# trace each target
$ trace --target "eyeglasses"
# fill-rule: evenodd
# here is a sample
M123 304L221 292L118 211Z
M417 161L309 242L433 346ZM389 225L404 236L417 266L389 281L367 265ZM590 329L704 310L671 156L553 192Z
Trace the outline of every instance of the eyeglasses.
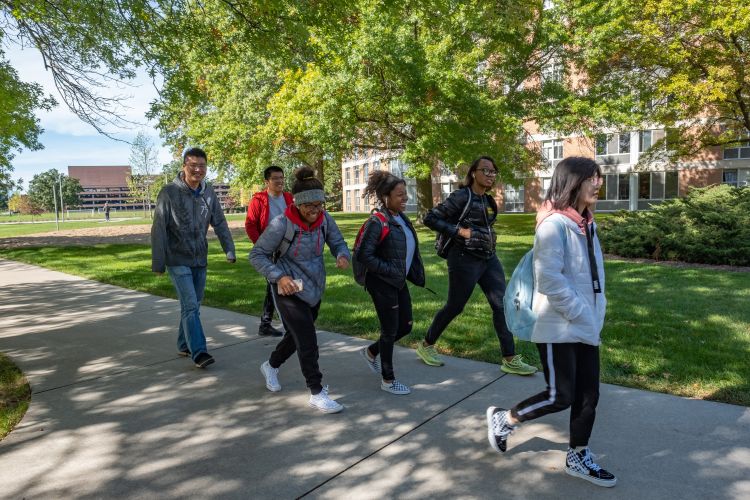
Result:
M481 172L486 176L490 177L494 177L497 176L497 171L493 169L485 168L481 168L483 169L477 169Z
M309 212L316 211L320 211L324 209L323 203L319 202L316 202L312 203L304 203L299 205L299 208Z
M591 185L595 187L599 187L603 184L604 180L603 177L601 177L597 175L596 175L587 179L587 180Z

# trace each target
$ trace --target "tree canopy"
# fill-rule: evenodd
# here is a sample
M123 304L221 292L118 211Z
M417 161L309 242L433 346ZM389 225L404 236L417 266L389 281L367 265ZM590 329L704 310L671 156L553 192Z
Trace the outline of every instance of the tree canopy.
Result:
M79 193L83 190L78 179L67 176L59 172L55 169L50 169L40 174L34 175L32 179L29 183L28 192L28 197L32 205L40 207L47 211L53 211L55 208L55 196L57 200L57 208L61 210L60 197L60 183L62 183L62 199L65 206L76 206L81 204ZM53 198L53 188L56 192Z
M669 148L676 153L674 159L689 156L708 146L722 145L750 135L750 6L730 0L560 0L551 14L569 28L561 39L567 61L575 67L580 81L575 89L548 109L544 124L562 130L582 129L594 132L606 127L625 128L643 128L664 127L668 129Z

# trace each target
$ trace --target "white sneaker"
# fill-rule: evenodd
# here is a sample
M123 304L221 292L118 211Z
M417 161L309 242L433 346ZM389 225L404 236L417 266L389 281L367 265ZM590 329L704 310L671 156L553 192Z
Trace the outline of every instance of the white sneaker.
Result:
M328 394L328 386L324 386L320 393L311 396L308 405L325 413L337 413L343 410L343 406L330 398Z
M264 376L266 384L267 389L272 392L276 392L281 391L281 386L278 380L278 375L279 369L271 367L269 361L265 361L260 367L261 372Z
M390 383L386 383L385 381L381 381L381 389L392 394L399 395L405 395L410 394L411 391L409 387L395 379Z

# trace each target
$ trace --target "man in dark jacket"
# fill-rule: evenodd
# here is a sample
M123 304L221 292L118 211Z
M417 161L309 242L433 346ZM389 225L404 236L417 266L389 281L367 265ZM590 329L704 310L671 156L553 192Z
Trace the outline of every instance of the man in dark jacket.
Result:
M205 152L198 148L191 148L184 153L183 168L174 181L163 188L158 195L151 233L152 251L152 271L160 275L167 271L175 287L181 306L181 316L177 344L179 355L190 356L197 367L204 368L214 362L214 358L207 352L206 342L199 311L205 288L208 244L207 239L208 225L212 226L230 263L236 262L234 243L220 204L211 186L204 182L207 169L207 157Z
M264 177L266 186L265 190L254 194L249 204L245 224L246 233L254 245L268 226L270 221L278 215L282 215L288 206L292 205L293 201L292 194L284 191L284 170L280 167L272 165L264 169ZM271 325L274 309L274 305L270 283L267 283L266 292L259 330L259 335L282 336L282 332L276 329Z

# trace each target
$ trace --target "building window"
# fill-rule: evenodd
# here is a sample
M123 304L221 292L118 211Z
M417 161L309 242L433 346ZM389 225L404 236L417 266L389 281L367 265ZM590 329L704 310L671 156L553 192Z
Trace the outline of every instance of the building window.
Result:
M541 184L540 197L543 201L546 197L548 192L551 185L551 178L542 178L541 180Z
M664 198L667 199L676 198L678 195L678 171L666 171L665 174L665 191Z
M349 167L347 168L345 168L345 185L347 185L351 184L351 168Z
M629 174L620 174L616 177L618 177L618 195L617 200L629 200L630 194L629 178Z
M363 166L363 182L367 182L369 175L369 163L365 163Z
M618 145L619 146L618 153L621 154L630 153L630 133L622 133L624 134L619 134Z
M541 75L541 85L544 85L550 82L561 83L563 80L564 67L562 63L559 59L556 58L551 60L542 66Z
M543 160L548 168L553 167L553 161L557 160L561 160L563 157L563 142L560 140L552 140L550 141L543 141L542 146L542 152Z
M374 160L372 166L372 170L375 171L380 170L380 160Z
M345 194L345 211L350 212L352 208L351 205L351 196L352 192L350 191L346 191Z
M645 200L651 199L651 172L640 172L638 175L639 186L638 199Z
M354 166L354 184L359 184L360 182L360 167L358 166Z
M509 184L505 184L504 189L504 198L505 212L523 212L524 208L524 187L522 186L516 187Z
M639 152L643 153L650 149L653 143L652 131L650 130L639 131Z
M596 136L596 155L600 156L620 154L628 154L630 151L630 133L623 133L621 134L600 134Z
M608 154L608 148L609 136L604 134L600 134L596 136L596 156L603 156Z
M359 212L360 210L360 202L361 198L360 194L360 190L355 190L354 193L354 211Z
M736 187L738 186L738 169L724 169L723 174L722 183Z
M750 158L750 141L745 141L743 142L735 143L730 146L732 147L725 147L724 152L724 160L742 159L746 159Z

